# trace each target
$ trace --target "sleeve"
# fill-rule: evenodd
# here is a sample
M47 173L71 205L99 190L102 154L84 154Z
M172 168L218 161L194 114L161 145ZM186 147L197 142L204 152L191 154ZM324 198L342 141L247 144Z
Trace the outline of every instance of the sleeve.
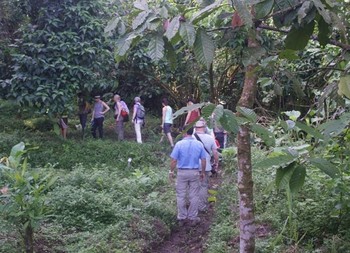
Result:
M171 151L170 157L174 159L174 160L178 160L179 154L179 150L178 145L175 145L172 152Z

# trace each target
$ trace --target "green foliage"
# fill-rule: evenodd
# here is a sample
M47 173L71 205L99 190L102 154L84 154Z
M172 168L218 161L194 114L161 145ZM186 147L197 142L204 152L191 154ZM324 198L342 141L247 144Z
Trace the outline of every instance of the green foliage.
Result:
M1 174L0 181L0 185L2 185L2 194L0 204L0 211L1 217L17 228L19 230L24 242L25 251L29 253L33 251L33 236L34 230L38 229L40 222L49 214L47 193L58 178L49 173L42 171L30 169L27 166L27 159L22 157L27 151L23 142L21 142L13 147L9 157L1 158L0 168Z
M78 90L92 91L97 88L97 80L101 91L111 85L106 83L111 77L113 56L109 49L109 44L103 35L104 24L101 18L105 13L103 3L99 1L85 1L75 5L70 0L62 3L46 2L42 3L42 15L38 16L37 25L29 24L22 29L22 39L17 41L16 45L18 52L13 57L15 71L11 79L10 92L6 95L17 100L20 104L33 106L42 113L60 113L72 110L73 102Z

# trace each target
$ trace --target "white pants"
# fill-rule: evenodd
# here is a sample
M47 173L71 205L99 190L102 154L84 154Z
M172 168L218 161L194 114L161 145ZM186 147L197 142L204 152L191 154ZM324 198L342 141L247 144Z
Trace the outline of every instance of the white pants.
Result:
M206 171L205 175L206 175L202 182L201 181L201 185L199 193L199 202L198 209L201 211L203 211L207 209L208 207L208 199L209 195L208 192L209 184L209 180L210 172L208 171Z
M176 189L177 203L177 207L178 211L177 218L178 220L182 220L186 219L195 220L197 219L198 211L199 198L200 184L200 178L198 170L178 170L177 173ZM186 206L186 202L187 190L190 204L187 210Z
M135 131L136 135L136 139L138 143L142 143L141 128L141 127L143 123L143 121L141 120L136 120L134 123Z

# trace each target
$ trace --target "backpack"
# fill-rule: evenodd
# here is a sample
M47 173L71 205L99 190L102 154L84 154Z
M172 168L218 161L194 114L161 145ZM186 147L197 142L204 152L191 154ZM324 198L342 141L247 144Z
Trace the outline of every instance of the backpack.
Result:
M123 110L127 112L127 114L129 114L129 110L127 105L124 101L120 101L122 105L122 110Z
M143 120L145 117L145 109L143 105L139 104L138 105L138 106L136 114L136 118L139 119Z

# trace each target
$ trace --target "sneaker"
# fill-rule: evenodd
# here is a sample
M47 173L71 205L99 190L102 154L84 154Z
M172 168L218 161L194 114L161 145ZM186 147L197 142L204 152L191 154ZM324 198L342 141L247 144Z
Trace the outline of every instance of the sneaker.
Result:
M182 220L178 220L178 223L179 227L182 227L186 225L186 220L184 219L180 219Z
M190 221L190 225L191 227L195 226L200 223L201 219L198 217Z

